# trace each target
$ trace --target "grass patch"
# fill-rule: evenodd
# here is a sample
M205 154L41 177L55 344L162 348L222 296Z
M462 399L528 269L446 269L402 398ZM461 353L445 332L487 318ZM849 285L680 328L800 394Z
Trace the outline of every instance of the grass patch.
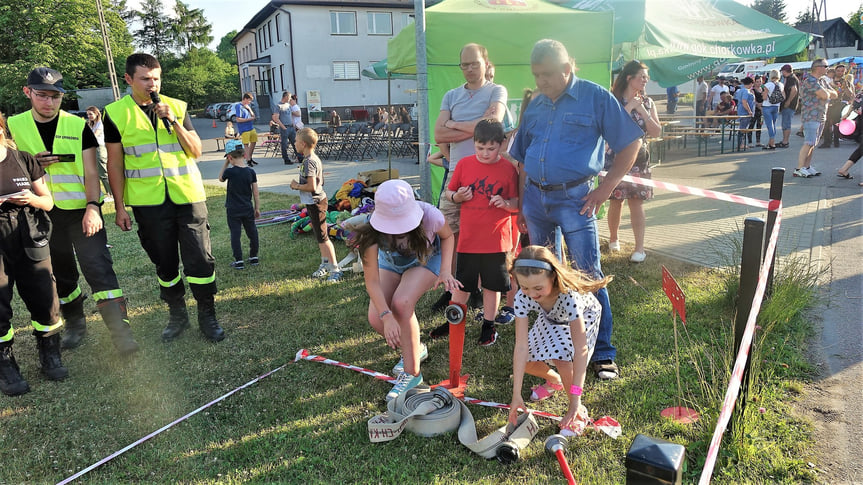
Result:
M213 249L217 262L217 312L228 338L217 345L206 342L194 327L178 340L164 345L158 338L167 320L167 307L159 301L155 273L134 232L122 233L113 223L113 214L105 213L116 270L128 299L133 329L143 350L131 360L117 358L91 299L86 303L90 331L82 347L63 354L71 377L60 384L40 378L33 338L25 327L26 311L16 299L16 354L33 391L16 399L0 395L0 483L54 483L263 373L290 361L299 348L386 373L399 357L370 328L365 318L368 302L361 275L351 275L335 286L308 278L320 261L312 236L291 237L289 224L261 228L261 266L239 271L228 268L231 256L222 189L208 187ZM148 482L213 483L268 482L309 483L562 483L556 461L545 455L540 438L524 450L522 462L508 467L478 458L459 444L454 434L427 439L407 433L391 443L372 445L367 441L366 420L383 411L387 384L353 372L301 361L238 393L85 476L87 483ZM735 275L652 256L643 265L630 264L623 252L603 259L605 271L616 276L609 289L615 318L614 340L623 377L605 384L588 375L583 401L594 416L611 415L621 422L624 435L616 441L594 431L575 440L569 455L574 475L584 484L623 483L625 453L637 432L687 445L686 481L697 481L730 371ZM798 266L779 268L774 295L764 308L754 349L749 401L742 415L743 425L728 433L714 477L717 483L801 482L815 479L806 462L815 462L810 425L792 414L790 402L798 398L802 383L813 374L802 353L811 329L801 314L811 298L814 281ZM469 395L507 403L511 393L511 361L514 327L500 327L499 343L487 349L474 345L480 326L469 324L463 369L470 374ZM703 420L687 427L661 419L658 412L677 402L671 308L661 288L660 264L666 264L687 294L687 327L680 325L681 403L699 410ZM430 356L422 370L432 383L448 377L447 342L429 342ZM480 436L506 423L505 412L472 406ZM425 333L443 320L427 310L437 293L425 296L417 313ZM262 210L285 208L297 198L263 192ZM567 404L558 396L535 407L562 415ZM541 439L557 430L553 423L541 419ZM194 300L189 296L191 318L195 318Z

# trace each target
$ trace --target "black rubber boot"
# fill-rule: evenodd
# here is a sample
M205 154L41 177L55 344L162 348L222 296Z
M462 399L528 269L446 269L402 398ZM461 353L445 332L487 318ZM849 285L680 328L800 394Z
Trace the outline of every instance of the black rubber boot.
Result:
M163 331L161 337L164 342L167 342L173 340L182 334L190 325L186 305L184 300L180 300L179 302L173 304L169 303L169 308L170 314L169 323Z
M126 355L131 354L139 350L139 346L133 337L128 318L125 298L120 297L112 299L100 301L97 306L102 318L110 333L114 345L117 351L122 355Z
M21 395L30 391L29 384L24 379L21 374L12 350L12 341L0 343L0 391L9 396Z
M68 375L68 369L62 364L61 357L61 346L59 334L53 334L48 336L37 334L36 341L42 373L50 380L60 380L65 379Z
M215 310L213 297L198 300L198 320L199 328L203 335L209 340L214 342L218 342L224 339L225 335L224 331L217 321Z
M79 346L86 334L86 320L83 307L85 297L82 295L69 303L61 305L60 310L65 322L65 330L63 336L61 345L63 349L73 349Z

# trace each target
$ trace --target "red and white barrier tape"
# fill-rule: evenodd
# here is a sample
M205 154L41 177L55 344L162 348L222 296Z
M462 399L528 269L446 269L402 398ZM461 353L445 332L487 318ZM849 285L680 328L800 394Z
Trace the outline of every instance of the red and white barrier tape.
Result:
M781 201L777 200L771 200L767 201L753 198L682 185L650 179L646 179L627 175L622 178L622 181L664 189L670 191L730 202L756 207L772 211L778 211ZM603 171L598 174L602 176L607 175L607 172Z
M778 239L779 230L782 216L781 210L777 210L777 215L774 227L764 257L764 261L759 271L759 276L753 301L729 383L714 432L709 447L705 463L699 481L699 485L709 485L718 454L720 442L729 421L742 384L742 379L754 335L755 325L763 298Z

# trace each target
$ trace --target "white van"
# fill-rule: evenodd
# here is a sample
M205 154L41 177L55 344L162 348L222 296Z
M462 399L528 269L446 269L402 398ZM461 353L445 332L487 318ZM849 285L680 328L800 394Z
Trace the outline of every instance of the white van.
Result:
M762 71L764 66L766 65L766 61L760 60L748 61L726 64L716 76L721 76L726 78L733 77L741 80L746 77L751 75L754 76L757 72Z

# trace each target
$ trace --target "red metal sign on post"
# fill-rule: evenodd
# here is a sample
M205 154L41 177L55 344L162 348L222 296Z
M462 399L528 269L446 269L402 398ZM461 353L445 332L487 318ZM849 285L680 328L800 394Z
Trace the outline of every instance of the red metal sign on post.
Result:
M674 278L664 265L662 267L662 287L672 304L672 308L678 313L683 323L686 324L685 296L682 290Z

